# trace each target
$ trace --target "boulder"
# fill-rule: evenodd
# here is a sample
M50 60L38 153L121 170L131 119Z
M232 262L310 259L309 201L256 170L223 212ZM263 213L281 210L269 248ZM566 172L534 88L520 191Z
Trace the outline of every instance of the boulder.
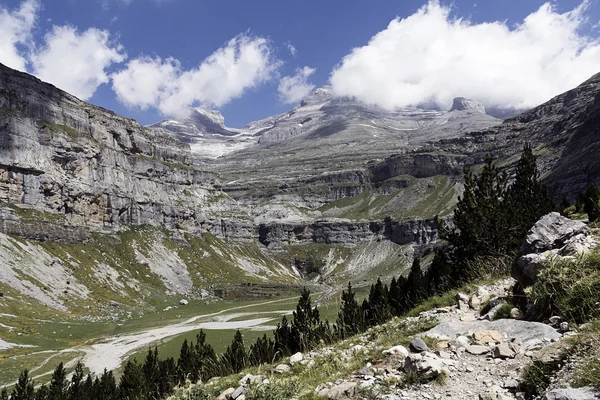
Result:
M490 349L489 347L481 345L470 345L465 347L466 351L471 354L476 355L483 355L489 353Z
M511 349L507 343L501 343L497 346L493 348L493 354L494 358L504 359L513 358L515 357L515 352Z
M303 359L303 354L300 352L298 352L291 356L290 357L290 364L293 365L294 365L302 361Z
M329 388L324 388L318 392L319 396L329 399L335 400L339 399L350 398L356 394L357 382L345 381L333 386Z
M409 352L404 346L398 345L387 350L383 351L383 354L388 355L390 355L403 358L407 356L408 356Z
M553 212L544 216L531 228L526 237L525 241L512 266L512 275L524 287L533 285L540 270L544 268L545 261L548 257L565 254L572 255L585 252L594 247L595 243L593 239L589 237L590 233L586 224L580 221L576 221L563 217L559 213Z
M497 331L491 330L478 330L473 333L473 339L476 343L481 344L487 344L491 343L493 344L500 343L504 341L504 339L501 333Z
M184 299L181 299L179 302L180 305L186 305L188 304L188 300Z
M275 371L277 373L281 374L285 374L291 372L291 368L289 365L285 364L280 364L276 366Z
M236 389L231 387L222 392L217 398L217 400L226 400L230 398L231 394L233 394L234 393Z
M239 384L241 385L245 385L247 386L253 384L260 384L263 380L263 378L259 375L246 374L244 377L239 380Z
M416 353L420 353L426 351L430 350L429 349L425 342L420 338L416 338L410 343L409 348L409 350Z
M230 397L232 400L236 400L240 398L243 394L245 389L244 388L243 386L239 386L230 396Z
M415 372L421 376L428 379L432 379L438 376L444 371L446 371L440 358L435 354L428 352L423 352L421 353L411 353L405 358L403 368L405 372Z
M543 398L543 399L548 400L593 400L600 399L600 392L590 387L574 389L576 388L557 389L547 392Z

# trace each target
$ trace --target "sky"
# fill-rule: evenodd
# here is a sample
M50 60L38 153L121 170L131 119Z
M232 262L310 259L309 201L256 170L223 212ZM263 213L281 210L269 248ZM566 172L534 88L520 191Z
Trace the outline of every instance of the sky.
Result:
M28 72L92 103L147 124L172 116L182 115L190 107L216 108L224 114L227 126L237 127L290 109L315 88L331 84L334 95L351 97L389 109L414 105L448 109L454 97L465 96L482 102L487 108L518 109L533 107L575 86L600 71L600 0L557 0L550 3L536 0L453 0L319 0L289 1L275 0L0 0L0 63Z

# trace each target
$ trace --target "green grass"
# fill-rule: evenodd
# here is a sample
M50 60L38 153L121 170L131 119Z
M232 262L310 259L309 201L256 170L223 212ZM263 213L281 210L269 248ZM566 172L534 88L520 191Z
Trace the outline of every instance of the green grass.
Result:
M46 121L40 120L36 120L36 124L41 127L50 129L56 131L67 133L68 135L75 136L80 135L81 133L74 129L68 126L60 124L56 124Z

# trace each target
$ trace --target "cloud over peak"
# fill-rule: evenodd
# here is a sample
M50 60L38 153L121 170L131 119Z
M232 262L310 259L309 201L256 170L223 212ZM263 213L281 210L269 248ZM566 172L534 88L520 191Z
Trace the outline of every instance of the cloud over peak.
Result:
M270 79L281 64L274 56L267 39L245 35L238 35L205 59L196 68L184 70L179 61L173 58L162 59L158 57L141 57L131 60L125 68L112 75L113 88L119 100L127 106L145 109L152 107L159 109L163 114L177 114L186 108L195 105L206 107L219 107L242 95L244 91Z
M449 108L454 97L463 96L478 100L491 108L527 108L535 106L562 92L570 89L600 70L600 42L579 32L585 22L586 1L574 10L560 14L547 2L512 29L505 22L477 23L452 17L450 8L432 0L408 18L392 20L386 29L373 36L367 45L352 50L333 70L330 79L335 94L355 97L360 100L391 109L411 105L432 104L445 109Z
M305 97L315 88L314 84L308 82L308 78L317 70L306 65L305 67L296 69L296 73L292 76L286 76L281 79L278 86L278 93L282 102L289 104L297 103Z

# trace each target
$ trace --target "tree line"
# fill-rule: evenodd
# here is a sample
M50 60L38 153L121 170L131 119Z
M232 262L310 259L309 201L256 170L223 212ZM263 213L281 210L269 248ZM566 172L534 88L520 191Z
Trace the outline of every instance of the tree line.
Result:
M539 178L535 157L530 146L526 144L510 185L507 173L498 169L491 157L487 158L480 174L476 174L469 168L465 169L464 194L460 197L451 222L438 221L441 236L449 245L436 253L429 268L424 272L419 258L415 258L407 277L400 276L385 284L379 279L370 288L368 295L360 304L350 283L341 295L341 306L334 324L320 318L318 307L313 307L309 289L304 288L290 320L284 315L270 338L265 334L247 348L239 329L223 354L217 356L202 330L197 334L195 342L184 340L177 361L172 357L160 359L157 348L149 349L143 364L128 360L118 383L111 371L104 371L100 376L84 375L82 365L78 363L69 381L63 363L56 368L48 385L42 385L36 390L28 371L23 371L10 396L5 388L1 391L0 400L112 400L163 399L173 393L174 388L187 382L206 381L214 377L237 373L250 366L272 363L298 352L304 352L363 332L370 327L386 322L394 316L401 316L429 297L455 288L472 278L472 261L480 257L510 255L517 251L528 229L543 215L555 208Z

